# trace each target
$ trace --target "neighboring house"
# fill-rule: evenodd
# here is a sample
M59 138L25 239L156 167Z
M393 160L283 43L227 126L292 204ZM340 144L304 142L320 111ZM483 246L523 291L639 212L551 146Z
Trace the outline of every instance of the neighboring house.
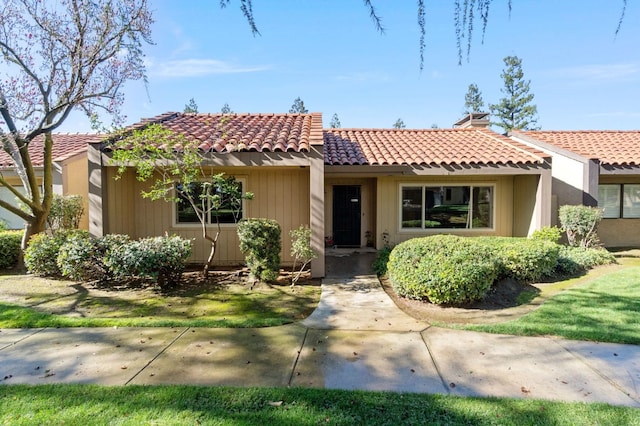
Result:
M455 123L459 128L418 130L402 129L325 129L324 135L325 179L325 229L330 241L338 246L358 247L370 244L379 249L387 243L394 244L415 237L444 233L463 235L527 236L533 231L550 224L551 210L550 200L551 166L548 155L489 130L485 114L472 114Z
M82 195L85 203L85 213L79 226L83 229L88 229L88 196L87 147L89 143L100 140L100 136L92 134L53 134L54 143L52 152L53 164L53 192L62 195ZM13 160L4 150L0 150L0 172L7 181L23 193L24 189L22 182L15 171ZM29 144L30 156L40 184L42 181L44 160L43 153L43 136L39 136ZM22 219L4 209L0 208L0 219L4 220L10 229L19 229L25 227ZM16 197L6 188L0 185L0 198L17 206Z
M312 230L312 246L320 255L311 265L313 276L324 276L324 212L322 136L322 117L320 113L302 114L202 114L169 113L130 127L138 130L151 123L157 123L197 143L207 159L205 165L214 173L223 172L234 177L241 182L243 191L254 192L254 200L244 202L242 217L268 218L276 220L282 228L282 264L291 264L289 231L308 224ZM203 239L199 221L185 212L178 203L150 200L141 197L141 190L149 187L150 182L138 182L133 169L128 170L118 181L114 179L117 168L110 158L109 144L91 144L88 155L89 163L90 232L95 235L110 233L123 233L135 238L172 234L195 240L192 262L206 262L210 245ZM240 251L235 222L222 224L222 231L214 264L239 264L245 260Z
M306 224L312 229L312 246L320 256L312 264L312 276L324 276L324 244L341 247L383 247L386 242L394 244L413 237L443 233L471 235L526 236L551 222L551 165L545 153L490 131L485 116L470 115L456 124L460 128L419 130L395 129L322 129L322 114L200 114L168 113L130 127L137 130L151 123L157 123L199 144L213 173L223 172L236 177L256 197L243 205L242 217L262 217L276 220L282 227L282 264L291 264L289 231ZM192 262L205 262L209 246L202 238L199 223L183 211L180 204L145 199L139 194L151 184L138 182L132 168L120 179L115 181L117 165L111 160L109 143L92 143L88 152L89 166L90 232L95 235L123 233L136 238L161 235L167 232L195 240ZM215 264L242 263L235 223L224 224Z
M560 206L581 204L602 207L604 217L598 229L598 234L602 242L609 247L636 247L640 245L640 131L513 131L510 135L512 139L544 151L553 157L553 176L552 187L554 211ZM552 222L557 225L557 215Z

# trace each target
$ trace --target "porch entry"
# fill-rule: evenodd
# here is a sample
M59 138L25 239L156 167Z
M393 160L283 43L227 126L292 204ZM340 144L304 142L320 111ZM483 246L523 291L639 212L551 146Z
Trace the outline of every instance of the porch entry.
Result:
M361 196L361 185L333 185L333 232L334 244L339 247L361 247L361 207L362 203Z

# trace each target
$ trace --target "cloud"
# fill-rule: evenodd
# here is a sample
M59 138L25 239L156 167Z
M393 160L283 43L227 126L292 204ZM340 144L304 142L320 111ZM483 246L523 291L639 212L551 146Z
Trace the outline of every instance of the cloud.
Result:
M552 76L563 78L596 81L616 81L633 79L640 76L640 64L626 63L628 64L597 64L577 66L557 69L551 72Z
M153 66L149 73L163 77L173 78L188 77L198 77L219 74L232 74L265 71L271 68L268 66L257 66L251 67L241 66L218 60L212 59L185 59L183 60L176 60L155 64L151 61L147 62Z

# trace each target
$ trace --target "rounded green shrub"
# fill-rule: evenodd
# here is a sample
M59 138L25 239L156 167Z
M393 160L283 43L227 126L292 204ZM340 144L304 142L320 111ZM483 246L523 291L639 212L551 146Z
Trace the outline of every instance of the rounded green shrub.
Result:
M551 227L546 226L536 230L532 233L530 238L536 240L544 240L549 241L555 243L559 243L562 236L562 230L556 226Z
M78 233L69 237L65 243L61 246L57 259L57 263L62 275L73 280L84 281L96 280L105 281L112 278L111 270L107 266L104 261L106 255L115 247L128 243L130 240L127 235L109 234L99 238L95 238L86 233Z
M245 260L250 271L253 277L266 281L274 281L279 277L281 242L281 229L279 223L273 220L258 218L244 219L238 223L238 234L240 242L240 249L245 255Z
M164 289L173 286L179 282L187 260L191 253L192 247L191 241L177 236L164 236L141 239L137 241L129 241L122 244L115 244L105 253L104 262L115 278L150 278L156 281L159 286Z
M20 256L23 231L0 231L0 269L6 269L11 268L17 265Z
M492 251L489 247L476 239L445 235L438 235L428 237L412 239L397 245L391 252L388 267L389 278L395 291L402 296L415 299L426 299L435 304L463 304L481 300L490 288L498 273L498 266Z
M79 233L86 233L86 231L60 231L53 234L40 233L31 237L29 244L24 254L24 259L25 265L30 273L39 276L61 276L61 272L57 263L57 259L60 249L65 242L72 236Z
M561 246L556 270L559 274L568 275L572 275L592 268L601 265L611 264L616 262L615 258L608 250L597 248L589 248L566 246Z
M512 278L518 281L525 282L535 282L545 277L552 276L555 271L558 261L558 257L560 246L555 243L545 239L518 238L508 237L478 237L478 240L489 247L493 252L499 264L499 278Z

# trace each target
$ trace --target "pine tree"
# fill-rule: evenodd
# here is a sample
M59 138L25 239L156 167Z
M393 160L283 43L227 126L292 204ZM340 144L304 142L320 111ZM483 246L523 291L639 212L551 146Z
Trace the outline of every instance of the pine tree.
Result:
M194 98L189 99L189 103L185 105L183 113L198 113L198 106L195 101Z
M228 103L226 103L222 106L221 111L221 113L224 114L232 114L234 113L231 109Z
M498 104L491 104L490 107L493 117L500 121L492 123L495 125L501 127L507 132L513 129L534 130L538 129L537 124L537 106L532 103L534 96L530 91L530 80L524 80L524 74L522 70L522 60L516 56L508 56L503 59L505 66L501 75L504 82L504 87L500 90L505 96L500 100Z
M297 97L294 101L293 105L289 111L289 113L299 113L304 114L308 113L308 111L305 107L303 102L300 97Z
M338 117L337 113L334 113L331 120L330 124L330 128L339 128L341 127L341 123Z
M481 92L476 84L474 82L468 86L468 90L465 96L464 114L468 114L476 112L484 112L485 107Z
M401 118L398 118L394 124L393 123L393 128L398 129L402 129L406 128L406 126L404 122Z

